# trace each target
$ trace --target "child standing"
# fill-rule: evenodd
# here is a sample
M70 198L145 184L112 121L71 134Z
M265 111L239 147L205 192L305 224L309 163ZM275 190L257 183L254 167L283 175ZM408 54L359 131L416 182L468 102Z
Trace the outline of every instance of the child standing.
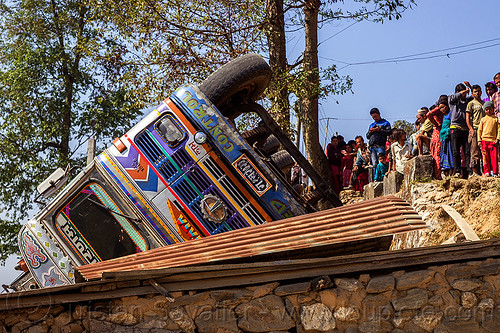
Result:
M433 130L431 139L430 144L430 151L433 158L433 165L434 177L439 180L442 178L441 175L440 158L441 146L440 133L442 126L444 116L447 111L447 107L444 103L445 100L447 105L447 96L441 96L437 106L430 111L426 116L433 125Z
M341 165L341 169L343 182L342 187L344 188L349 187L352 170L354 164L354 160L357 153L353 152L352 146L348 145L346 145L345 149L345 153L343 157L342 158Z
M399 131L399 129L393 129L391 135L388 136L388 139L386 143L386 148L385 152L386 156L386 160L388 164L388 168L390 172L392 169L392 164L394 163L392 154L391 149L392 144L397 141L396 137Z
M391 153L393 157L394 162L392 168L393 171L397 171L402 174L404 174L404 166L408 160L412 157L411 152L411 148L409 144L406 140L407 140L406 132L402 129L399 129L396 135L397 141L391 145Z
M386 156L383 152L378 154L378 159L379 163L377 164L374 179L376 181L383 181L384 176L388 171L388 164L386 160Z
M354 166L353 166L350 186L348 190L354 190L362 192L364 185L368 184L368 166L370 159L370 153L365 145L364 140L361 136L356 136L357 149L357 154Z
M497 119L494 114L494 110L493 103L489 101L486 101L483 106L486 116L481 119L478 129L478 142L481 142L481 151L483 156L484 174L487 178L489 176L498 177L497 145L500 141L500 126Z

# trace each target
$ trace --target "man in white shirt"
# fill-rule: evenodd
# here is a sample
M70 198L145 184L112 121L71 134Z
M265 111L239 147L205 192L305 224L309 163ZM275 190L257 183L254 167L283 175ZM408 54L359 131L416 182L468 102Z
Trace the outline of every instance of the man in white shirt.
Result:
M404 166L408 160L412 157L411 152L411 147L407 140L406 133L404 130L400 129L397 134L397 141L391 145L391 151L394 163L393 164L393 171L397 171L403 174L404 172Z

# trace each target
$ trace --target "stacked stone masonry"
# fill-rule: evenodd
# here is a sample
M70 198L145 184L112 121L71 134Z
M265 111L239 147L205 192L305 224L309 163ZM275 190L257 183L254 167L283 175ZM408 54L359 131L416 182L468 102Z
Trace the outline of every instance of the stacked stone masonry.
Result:
M124 297L112 300L5 311L0 313L1 332L189 332L212 333L251 332L414 332L468 332L500 332L500 259L487 259L479 261L428 267L411 271L400 270L383 274L370 273L353 276L325 276L306 281L276 282L241 288L205 291L171 292L176 301L172 303L158 294Z

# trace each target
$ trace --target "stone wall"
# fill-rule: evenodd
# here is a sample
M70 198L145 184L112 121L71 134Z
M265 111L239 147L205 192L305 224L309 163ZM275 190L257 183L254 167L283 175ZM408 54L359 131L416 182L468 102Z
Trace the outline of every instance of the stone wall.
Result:
M172 292L175 301L171 303L164 297L157 294L124 297L113 299L54 306L12 310L0 312L0 332L198 332L202 333L231 332L442 332L500 332L500 259L487 259L479 261L426 267L410 271L398 270L382 274L374 272L345 276L324 276L313 279L278 282L238 288L206 291Z

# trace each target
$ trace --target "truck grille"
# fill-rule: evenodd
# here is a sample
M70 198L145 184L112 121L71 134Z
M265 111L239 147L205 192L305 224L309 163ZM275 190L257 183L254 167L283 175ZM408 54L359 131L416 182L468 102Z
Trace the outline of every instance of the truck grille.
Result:
M182 201L186 203L208 231L212 234L243 228L249 226L248 222L242 217L207 175L199 167L195 165L194 161L185 150L181 148L174 152L170 157L165 154L148 130L145 130L136 137L135 142L138 147L155 167L167 182L175 191ZM210 156L201 162L217 180L221 186L233 199L236 203L249 217L254 224L258 225L266 222L262 215L255 209L226 174ZM203 218L200 206L200 202L203 196L208 194L211 194L221 198L228 209L228 217L225 222L219 224L208 221Z
M232 181L219 167L211 157L210 157L201 162L212 174L218 181L227 193L229 193L238 205L249 217L252 221L256 225L265 223L266 221L262 215L251 204Z
M177 179L180 175L191 167L195 162L184 149L180 149L173 153L169 158L162 150L151 136L149 131L147 130L139 134L135 139L135 143L151 163L153 163L156 168L169 184Z
M205 174L198 166L195 166L171 186L177 194L190 208L210 234L215 234L227 231L248 227L249 225L245 219L239 215L232 205L220 191L208 178ZM214 223L203 218L200 205L201 198L209 194L214 195L222 200L226 206L228 211L228 218L222 223ZM193 186L200 190L201 197L196 191Z

